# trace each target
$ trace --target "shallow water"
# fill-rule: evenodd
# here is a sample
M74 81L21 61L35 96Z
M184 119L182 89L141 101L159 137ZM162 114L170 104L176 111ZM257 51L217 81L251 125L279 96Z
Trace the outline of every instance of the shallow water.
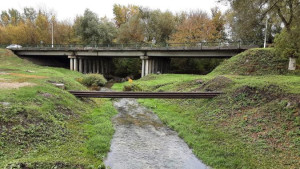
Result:
M177 133L164 125L156 115L147 109L139 105L135 99L119 99L114 102L114 106L119 112L119 114L113 118L113 121L116 131L113 137L111 145L111 149L105 162L105 165L113 169L186 169L204 169L209 168L198 159L195 156L184 141L178 137Z

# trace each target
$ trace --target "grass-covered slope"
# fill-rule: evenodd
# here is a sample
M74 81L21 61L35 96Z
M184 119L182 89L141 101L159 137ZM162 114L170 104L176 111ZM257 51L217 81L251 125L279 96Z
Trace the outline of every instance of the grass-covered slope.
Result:
M184 139L193 150L196 155L208 165L215 168L300 168L300 76L287 73L283 70L278 73L272 66L263 70L255 69L260 72L251 72L251 76L243 73L238 73L236 67L242 67L239 63L245 58L252 58L260 66L259 59L254 57L261 57L260 53L272 56L273 50L255 49L241 54L228 60L210 74L205 76L191 75L150 75L132 83L147 91L224 91L224 94L213 99L167 100L152 99L144 99L139 101L153 110L161 119L165 123L178 132L180 137ZM119 90L128 83L115 84L113 88ZM286 67L285 64L279 63L278 64ZM277 65L274 61L273 66Z
M110 101L105 99L97 100L79 100L66 91L87 89L75 80L83 75L64 69L37 66L19 58L8 50L0 49L0 153L0 168L89 168L95 168L102 164L102 159L109 150L111 139L114 131L110 119L116 113ZM54 82L65 84L66 89L61 89L54 86Z
M211 73L214 74L224 74L247 75L278 75L287 74L288 72L287 67L288 69L288 59L286 58L281 57L280 55L276 53L275 49L269 48L267 49L251 49L244 52L240 54L235 56L228 60L226 60Z

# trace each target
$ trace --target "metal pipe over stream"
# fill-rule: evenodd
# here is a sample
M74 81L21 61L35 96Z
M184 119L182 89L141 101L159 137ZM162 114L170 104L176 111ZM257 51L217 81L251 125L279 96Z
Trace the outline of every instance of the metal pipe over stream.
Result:
M204 98L206 99L215 97L221 94L223 94L223 92L112 92L92 91L68 91L72 94L77 97L94 98L156 98L160 99L158 98L164 99L162 98L171 99L197 99Z

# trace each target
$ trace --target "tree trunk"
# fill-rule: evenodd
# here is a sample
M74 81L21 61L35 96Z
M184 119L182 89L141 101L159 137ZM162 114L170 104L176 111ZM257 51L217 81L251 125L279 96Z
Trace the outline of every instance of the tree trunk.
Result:
M289 60L289 65L288 70L296 70L296 58L292 57L290 57Z

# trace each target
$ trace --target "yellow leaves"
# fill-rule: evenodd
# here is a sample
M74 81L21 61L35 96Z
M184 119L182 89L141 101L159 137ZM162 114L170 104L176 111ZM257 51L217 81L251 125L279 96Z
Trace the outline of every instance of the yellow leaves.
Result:
M75 32L72 26L72 24L66 21L58 22L55 20L55 16L50 17L43 13L39 13L34 20L26 19L26 18L15 25L11 24L0 26L0 43L3 44L39 44L42 40L44 44L51 44L51 25L54 21L54 44L64 44L75 43L80 41L76 39Z
M115 16L115 18L114 18L118 27L119 27L123 24L129 21L129 19L133 16L138 14L139 12L139 7L135 5L130 5L126 6L118 4L115 4L113 8L113 12Z
M133 82L134 81L130 78L129 77L128 81L131 85Z
M37 20L36 18L35 23L37 31L37 36L39 41L43 41L44 44L50 44L51 42L51 41L50 24L47 17L44 15L40 13L39 15L38 13Z
M174 34L172 34L169 42L174 43L179 43L207 41L214 41L218 39L219 38L216 27L213 20L209 18L207 14L203 12L199 11L198 12L194 12L189 14L185 20L184 19L183 23L178 25Z

